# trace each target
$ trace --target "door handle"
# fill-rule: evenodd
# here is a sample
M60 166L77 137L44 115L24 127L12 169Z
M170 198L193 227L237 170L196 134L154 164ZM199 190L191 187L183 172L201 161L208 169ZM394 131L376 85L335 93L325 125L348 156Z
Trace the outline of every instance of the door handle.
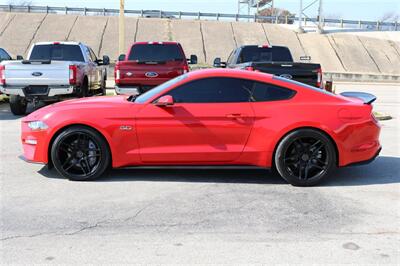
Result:
M230 114L227 114L226 117L229 118L242 118L247 117L246 115L239 113L234 113Z

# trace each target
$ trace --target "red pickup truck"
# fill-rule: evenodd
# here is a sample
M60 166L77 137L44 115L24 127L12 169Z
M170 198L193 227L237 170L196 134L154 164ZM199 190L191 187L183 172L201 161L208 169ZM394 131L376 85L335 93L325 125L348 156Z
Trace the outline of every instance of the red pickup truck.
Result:
M187 59L180 43L174 42L136 42L131 47L127 55L124 54L120 55L114 71L115 83L115 89L117 94L122 94L135 95L140 94L175 77L185 73L189 71L189 64L197 64L197 56L191 55L190 59Z

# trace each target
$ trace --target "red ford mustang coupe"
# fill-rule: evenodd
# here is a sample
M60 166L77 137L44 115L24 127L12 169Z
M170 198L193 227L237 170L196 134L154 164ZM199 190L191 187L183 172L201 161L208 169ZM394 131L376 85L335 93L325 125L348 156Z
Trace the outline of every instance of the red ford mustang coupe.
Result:
M380 126L372 113L371 103L376 99L373 95L365 93L347 93L335 95L301 83L262 73L237 70L210 69L192 72L173 79L137 97L117 96L88 98L57 103L41 109L24 118L22 122L22 141L25 160L33 162L42 163L55 168L63 176L73 180L91 180L99 177L109 168L140 166L252 166L275 169L289 183L299 186L315 185L336 168L354 164L370 162L377 156L381 148L379 141Z

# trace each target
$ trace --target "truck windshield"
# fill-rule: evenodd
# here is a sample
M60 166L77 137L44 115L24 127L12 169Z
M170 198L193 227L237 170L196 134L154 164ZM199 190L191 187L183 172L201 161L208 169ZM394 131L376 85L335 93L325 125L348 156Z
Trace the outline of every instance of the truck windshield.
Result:
M178 45L174 44L138 44L133 46L131 50L129 55L128 60L132 61L145 62L156 62L177 61L182 61L185 59L183 54L181 50Z
M56 44L50 44L46 45L35 45L31 53L29 60L44 60L65 61L73 61L84 62L83 55L80 46L76 45Z
M240 54L239 59L239 63L254 62L273 62L271 61L280 62L293 62L292 56L288 48L284 47L263 47L253 46L249 46L243 48Z

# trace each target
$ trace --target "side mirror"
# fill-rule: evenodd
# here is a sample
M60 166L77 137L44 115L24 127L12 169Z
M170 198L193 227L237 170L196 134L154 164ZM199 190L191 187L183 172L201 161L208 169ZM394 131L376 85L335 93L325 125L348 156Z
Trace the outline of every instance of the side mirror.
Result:
M17 55L16 58L16 60L23 60L23 56L21 55Z
M213 66L217 68L225 68L226 66L226 62L222 62L221 60L222 59L218 57L214 59Z
M311 56L300 56L300 60L303 61L311 61Z
M164 107L170 106L174 105L174 100L172 96L168 95L165 95L161 97L155 102L155 106Z
M191 55L190 57L189 64L197 64L198 63L198 59L196 55Z
M120 56L119 54L118 61L124 61L125 59L125 54L121 54Z
M110 58L106 55L104 55L102 60L102 64L105 65L109 65L110 63Z
M221 67L221 58L218 57L214 59L213 66L216 67Z

